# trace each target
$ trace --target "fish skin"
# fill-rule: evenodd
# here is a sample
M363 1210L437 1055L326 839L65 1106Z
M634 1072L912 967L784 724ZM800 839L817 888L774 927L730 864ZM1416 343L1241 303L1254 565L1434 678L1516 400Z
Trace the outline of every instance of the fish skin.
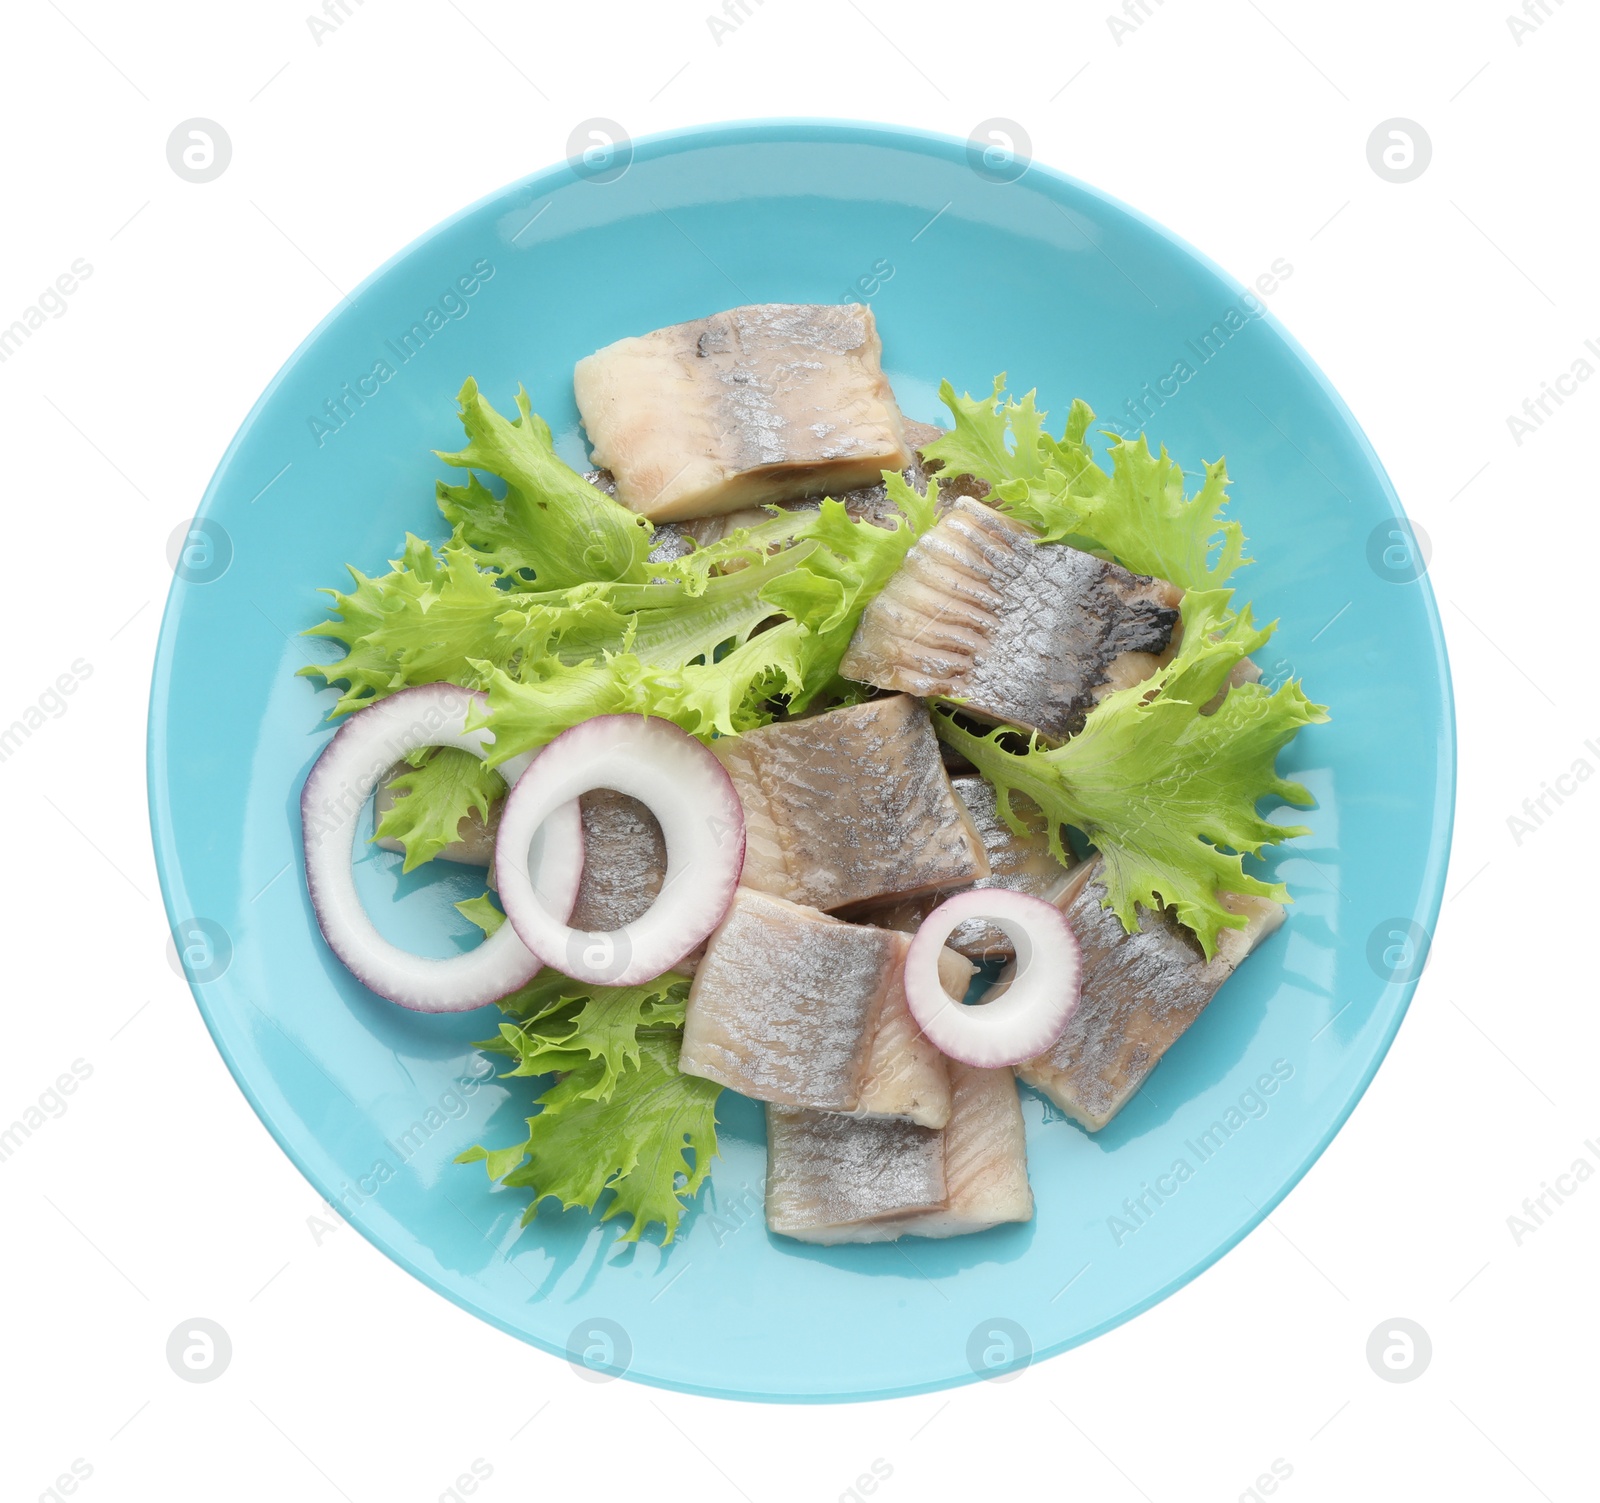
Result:
M758 304L742 307L615 342L576 363L574 391L596 467L611 472L616 499L655 522L702 517L781 500L872 484L883 469L901 470L913 459L898 406L881 366L881 344L871 309L861 305Z
M1088 1131L1099 1131L1132 1098L1173 1043L1188 1029L1250 952L1282 924L1283 905L1258 897L1229 894L1223 899L1231 909L1250 917L1247 929L1222 929L1216 957L1207 963L1198 943L1168 910L1139 909L1140 932L1129 936L1116 914L1102 906L1106 895L1099 857L1080 867L1058 901L1073 927L1082 955L1081 1000L1060 1038L1049 1051L1016 1067L1017 1077L1040 1091Z
M747 846L742 883L826 911L956 886L989 874L989 865L969 816L952 793L926 707L915 699L898 695L775 724L712 743L711 748L732 777L745 814Z
M817 1112L768 1111L769 1155L767 1218L771 1231L812 1243L879 1242L911 1236L942 1238L982 1231L1001 1223L1030 1221L1035 1209L1026 1169L1025 1127L1012 1071L979 1069L951 1061L952 1111L946 1127L938 1133L910 1124L888 1124Z
M958 699L964 712L991 722L1013 724L1059 742L1080 730L1088 713L1105 694L1148 678L1171 655L1181 593L1175 587L1059 543L1040 543L1034 529L968 497L956 497L935 526L915 542L901 567L865 611L840 668L844 677L919 696Z
M751 1098L789 1106L848 1112L858 1107L882 1006L905 957L906 937L895 932L844 923L819 912L743 886L698 963L688 999L679 1070L721 1083Z
M595 933L617 930L641 917L656 900L665 878L667 859L665 840L658 821L644 803L612 789L596 789L579 796L584 835L584 864L578 891L568 922L572 928Z
M998 888L1022 892L1050 900L1059 892L1073 869L1058 862L1050 851L1047 821L1034 803L1023 795L1012 795L1012 809L1028 827L1029 834L1019 837L1000 816L994 787L978 773L970 772L952 776L952 791L967 810L982 843L991 869L991 874L955 891ZM1010 960L1015 956L1014 944L1004 930L977 917L960 923L946 941L947 946L971 960ZM955 893L945 891L868 910L861 916L870 922L912 934L939 904Z
M744 885L826 911L955 887L989 874L989 862L965 809L955 800L925 703L900 695L775 723L711 745L732 779L745 815Z
M822 1244L887 1240L899 1235L896 1224L907 1215L943 1209L946 1199L944 1133L897 1119L861 1119L818 1111L794 1111L768 1106L768 1162L765 1209L769 1230L801 1240Z

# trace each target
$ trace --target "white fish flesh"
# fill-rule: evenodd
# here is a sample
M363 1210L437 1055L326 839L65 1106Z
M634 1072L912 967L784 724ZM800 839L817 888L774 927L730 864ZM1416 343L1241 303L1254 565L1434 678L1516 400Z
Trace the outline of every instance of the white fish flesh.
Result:
M1016 725L1058 742L1080 730L1087 714L1105 694L1147 679L1169 657L1182 593L1167 582L1133 574L1119 566L1059 543L1040 543L1034 530L969 497L957 497L935 526L916 541L901 567L865 611L840 669L847 678L918 696L960 699L965 712L983 719Z
M946 1206L923 1214L903 1227L904 1234L932 1237L947 1237L981 1231L1003 1222L1025 1222L1032 1218L1034 1205L1026 1167L1025 1128L1014 1074L1008 1069L982 1069L951 1061L952 1109L945 1131Z
M941 1051L926 1038L911 1012L903 990L903 966L910 939L903 937L897 973L884 999L870 1047L868 1066L856 1109L860 1116L901 1117L926 1127L945 1127L951 1111L950 1064ZM965 959L947 948L940 955L940 978L952 996L965 996L975 968Z
M750 305L616 342L577 362L574 375L575 398L592 447L592 464L611 472L617 500L654 521L703 517L794 497L823 494L874 483L882 470L902 470L912 459L902 416L881 366L881 344L871 310L861 305Z
M829 911L959 886L989 874L989 864L971 818L954 796L925 705L907 696L893 696L757 729L711 745L735 783L745 815L747 842L743 883L794 902Z
M1091 1132L1101 1129L1132 1098L1173 1043L1186 1031L1250 952L1282 924L1284 908L1259 896L1227 895L1228 908L1249 918L1246 928L1221 930L1216 956L1208 963L1192 934L1168 911L1139 910L1140 929L1130 936L1114 913L1102 906L1106 894L1099 857L1082 866L1058 901L1070 922L1082 950L1081 1000L1059 1041L1047 1053L1016 1067L1016 1073Z

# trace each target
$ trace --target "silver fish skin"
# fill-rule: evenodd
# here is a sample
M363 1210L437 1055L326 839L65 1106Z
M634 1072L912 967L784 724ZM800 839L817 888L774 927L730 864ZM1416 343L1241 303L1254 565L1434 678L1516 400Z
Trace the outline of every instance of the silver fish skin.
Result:
M944 1133L901 1120L856 1118L817 1111L794 1111L768 1106L768 1167L765 1208L767 1225L775 1233L818 1244L890 1240L899 1235L898 1224L908 1216L943 1210L947 1203Z
M818 1112L790 1112L769 1108L768 1226L775 1232L813 1243L880 1242L907 1236L948 1237L981 1231L1004 1222L1031 1220L1035 1208L1026 1170L1025 1133L1015 1079L1009 1070L982 1070L951 1061L952 1111L940 1133L908 1124L865 1121Z
M881 344L872 311L863 305L749 305L615 342L576 363L574 393L592 448L592 464L611 473L616 499L654 521L703 517L790 498L822 494L872 484L883 470L901 470L913 459L902 416L881 365Z
M1192 1024L1250 952L1283 923L1284 909L1280 904L1259 897L1229 894L1223 899L1230 909L1249 918L1246 928L1221 930L1216 957L1207 963L1197 941L1169 910L1139 910L1140 931L1130 936L1115 913L1102 906L1106 895L1098 856L1081 867L1058 900L1078 939L1082 956L1081 1001L1062 1035L1050 1051L1015 1068L1019 1079L1039 1090L1088 1131L1099 1131L1127 1104L1168 1050Z
M747 842L743 884L825 911L955 887L989 874L989 864L969 815L954 796L925 705L909 696L893 696L774 724L711 745L732 778L744 809Z
M712 1080L752 1098L788 1106L848 1112L858 1109L884 1000L897 983L908 940L899 933L848 923L743 886L698 963L689 996L679 1068L684 1073Z
M1029 830L1019 837L1000 816L994 787L976 772L952 776L952 789L968 812L983 845L992 872L959 890L999 888L1018 891L1050 900L1060 891L1073 868L1061 864L1051 853L1047 822L1039 808L1023 796L1013 795L1012 806ZM1007 932L976 917L959 924L946 941L950 948L974 961L1013 959L1016 950ZM953 893L945 891L868 910L861 915L868 921L912 934L933 909Z
M1040 543L1034 529L964 495L913 545L901 567L865 611L840 668L845 677L916 696L960 699L963 712L994 722L1013 724L1059 742L1080 730L1087 714L1104 695L1148 678L1170 657L1181 594L1172 584L1140 575L1060 543Z
M658 896L665 878L667 859L665 840L657 819L641 801L611 789L594 789L579 797L584 836L584 863L577 896L568 922L572 928L596 933L617 930L643 916Z

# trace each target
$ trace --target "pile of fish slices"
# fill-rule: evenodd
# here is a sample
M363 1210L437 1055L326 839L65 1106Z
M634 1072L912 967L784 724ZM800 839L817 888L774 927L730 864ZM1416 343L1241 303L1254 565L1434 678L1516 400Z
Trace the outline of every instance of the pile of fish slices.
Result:
M982 481L941 475L939 516L864 613L841 671L876 692L874 697L712 743L743 804L748 850L736 900L692 966L680 1068L768 1104L767 1222L772 1231L816 1244L952 1236L1033 1218L1018 1077L1091 1132L1109 1123L1254 946L1283 921L1277 903L1238 897L1248 927L1226 931L1213 961L1169 912L1143 910L1134 935L1105 907L1098 858L1066 867L1052 855L1043 815L1019 798L1023 835L1000 818L991 785L942 751L925 701L959 698L963 715L1065 740L1105 694L1147 678L1172 657L1181 590L1055 542L987 505ZM594 457L590 481L657 524L654 558L675 557L768 518L762 507L812 508L830 494L866 523L903 526L879 476L893 470L924 491L929 473L919 454L942 430L904 419L885 376L873 313L862 305L747 305L610 345L577 363L574 391ZM1057 903L1075 931L1083 956L1081 1005L1050 1051L1013 1069L977 1069L944 1057L919 1031L905 999L902 974L911 934L943 897L974 887L1012 888ZM587 857L573 925L612 930L638 917L660 891L666 859L658 825L642 804L601 791L582 798ZM952 932L939 967L947 992L963 997L980 965L1012 961L1011 942L998 927L972 920ZM494 829L468 820L446 858L487 864Z

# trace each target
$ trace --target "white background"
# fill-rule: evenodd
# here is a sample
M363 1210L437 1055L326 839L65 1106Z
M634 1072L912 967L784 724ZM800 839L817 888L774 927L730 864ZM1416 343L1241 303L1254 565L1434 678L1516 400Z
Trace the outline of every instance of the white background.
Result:
M1277 1460L1285 1499L1594 1499L1597 1179L1587 1181L1519 1244L1506 1220L1600 1138L1590 875L1600 788L1589 782L1519 843L1507 818L1600 740L1593 680L1597 380L1517 445L1505 419L1600 339L1594 268L1595 14L1572 0L1516 39L1502 0L1423 4L1168 0L1118 40L1099 1L933 9L904 0L764 0L718 45L701 0L552 7L497 0L369 0L317 45L304 4L11 0L1 34L6 230L0 237L0 326L82 257L93 273L0 370L0 449L7 533L0 723L19 715L79 658L93 675L0 770L9 845L0 1121L10 1121L79 1058L94 1072L0 1170L1 1482L6 1499L40 1498L78 1460L84 1499L440 1500L476 1459L489 1502L582 1489L663 1499L837 1500L877 1461L889 1501L1023 1493L1179 1503L1240 1498ZM316 1238L317 1198L250 1113L168 963L142 790L145 700L173 527L191 511L238 421L303 334L372 268L448 212L562 155L578 121L608 115L636 135L695 122L787 112L882 118L962 135L992 115L1022 122L1040 158L1107 189L1181 233L1247 284L1279 256L1295 266L1271 305L1340 388L1427 534L1455 671L1463 758L1455 855L1433 958L1392 1054L1340 1137L1269 1222L1194 1284L1124 1328L1008 1382L886 1403L815 1409L738 1405L589 1380L457 1311L344 1228ZM219 1381L182 1384L164 1360L168 1332L193 1315L221 1322L235 1353ZM219 180L197 187L168 168L168 132L194 115L223 123L235 157ZM1420 179L1395 186L1368 167L1367 136L1395 115L1423 123L1435 153ZM1413 1383L1380 1382L1364 1356L1373 1327L1401 1315L1427 1329L1434 1356Z

